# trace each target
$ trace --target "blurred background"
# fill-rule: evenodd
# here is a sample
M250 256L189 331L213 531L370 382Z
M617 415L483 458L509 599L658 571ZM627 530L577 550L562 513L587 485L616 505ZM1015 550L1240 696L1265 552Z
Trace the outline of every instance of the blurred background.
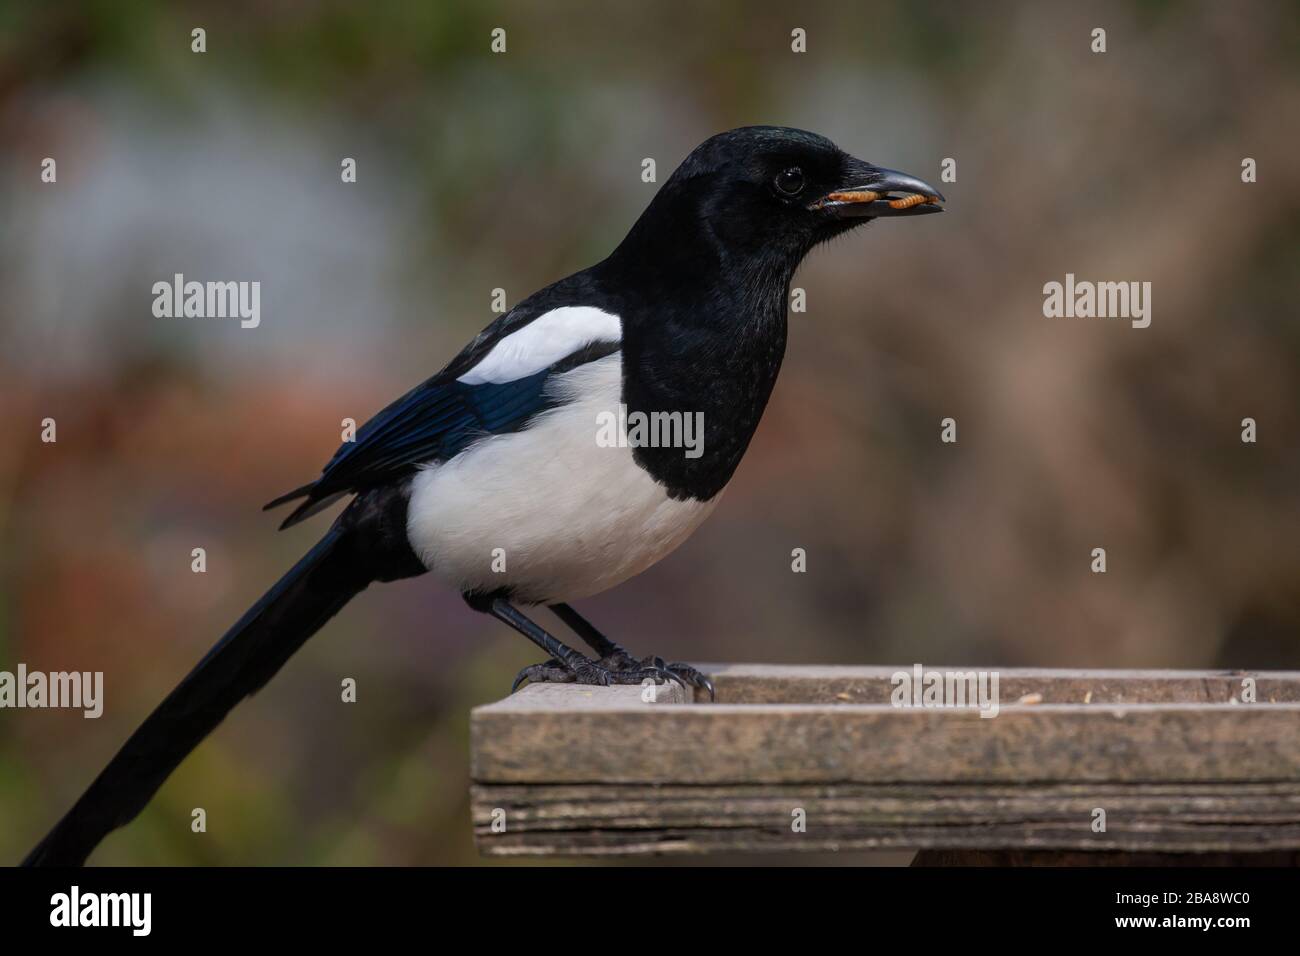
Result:
M341 418L363 419L443 365L490 318L491 289L504 287L509 303L608 254L659 186L640 182L641 158L656 158L661 183L696 143L723 129L759 122L815 129L861 157L938 182L943 158L958 160L946 216L872 226L815 253L797 276L809 309L793 316L784 372L750 453L713 518L668 561L582 609L634 651L690 660L1059 667L1300 668L1300 131L1300 7L1292 3L921 4L773 3L130 3L0 4L0 394L8 440L0 444L0 669L105 671L105 716L93 722L72 711L0 711L0 863L15 863L72 802L143 717L226 629L325 529L325 519L278 534L262 503L314 476L339 443ZM468 709L504 696L532 646L426 579L374 588L353 603L185 762L135 824L110 836L91 860L103 864L246 863L363 864L476 863L467 806ZM262 323L153 317L151 284L179 272L198 280L260 280ZM1153 322L1044 318L1042 286L1070 272L1080 279L1151 281ZM207 808L207 837L189 834L192 807ZM340 704L341 678L358 680L358 703ZM938 441L943 417L958 421L957 445ZM1108 573L1090 573L1092 548L1107 548ZM790 573L793 547L807 548L808 573ZM357 159L358 182L340 183L341 158ZM492 28L507 29L507 53L488 51ZM1242 158L1258 161L1258 184L1240 182ZM39 181L45 156L57 158L58 184ZM1106 28L1108 53L1090 52L1092 28ZM1258 443L1239 440L1245 416L1258 420ZM39 441L44 417L57 419L57 444ZM190 52L192 28L207 30L207 53ZM207 549L207 573L191 573L193 547ZM806 29L808 53L791 53L793 28Z

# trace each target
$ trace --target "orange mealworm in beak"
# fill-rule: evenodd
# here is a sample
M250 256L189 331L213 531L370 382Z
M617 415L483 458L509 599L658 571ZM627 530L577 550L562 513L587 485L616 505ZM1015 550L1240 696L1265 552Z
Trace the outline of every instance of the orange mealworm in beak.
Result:
M891 200L889 203L890 207L896 209L906 209L924 203L930 203L936 201L932 198L919 194L913 194L901 199Z
M878 193L867 191L846 191L844 192L836 192L830 193L827 197L828 200L836 202L847 202L851 203L862 202L873 202L880 198Z

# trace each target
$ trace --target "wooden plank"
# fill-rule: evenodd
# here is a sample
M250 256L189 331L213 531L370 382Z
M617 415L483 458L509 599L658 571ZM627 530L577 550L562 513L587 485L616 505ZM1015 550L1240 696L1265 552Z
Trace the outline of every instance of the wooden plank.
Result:
M1095 807L1107 808L1111 832L1157 811L1185 821L1223 823L1300 822L1300 783L1230 784L1048 785L858 785L806 786L558 785L543 787L528 785L474 786L474 824L489 827L492 817L486 806L489 796L507 809L515 829L561 830L579 819L583 825L603 828L753 826L775 825L788 828L793 809L803 809L812 828L863 822L951 825L985 821L1053 820L1089 830Z
M479 846L489 854L596 854L911 848L959 850L1043 850L1190 853L1300 850L1300 673L1000 670L1000 714L988 720L972 709L898 708L889 704L895 667L766 667L759 665L700 665L718 685L718 704L692 703L676 686L660 687L650 702L640 687L532 686L471 715L473 808ZM795 806L807 812L807 832L795 834L789 824ZM1100 806L1107 814L1107 832L1093 833L1093 811ZM1259 703L1240 703L1246 678L1252 678Z
M482 851L492 855L605 855L617 853L689 854L728 851L810 851L894 848L1033 848L1183 852L1300 850L1300 783L1236 784L1038 785L1025 786L855 785L792 787L744 786L606 786L475 785L471 793L475 832ZM1106 810L1106 832L1093 832L1094 809ZM803 811L804 833L791 828L795 810Z
M472 778L481 782L725 783L854 782L1300 780L1300 704L1186 704L1008 705L992 720L970 710L901 709L883 705L740 704L707 706L642 703L634 688L613 688L603 704L570 709L528 708L524 702L503 709L478 708L471 719Z
M1075 852L1268 854L1297 853L1294 841L1279 844L1260 830L1238 833L1225 831L1180 838L1176 831L1161 830L1145 837L1091 841L1072 832L1044 828L1010 827L980 833L972 829L950 828L891 830L862 833L845 830L798 839L770 829L670 830L609 831L576 830L558 834L527 834L475 835L482 855L500 857L604 857L644 855L667 856L755 853L843 852L885 850L1002 851L1008 848L1036 850L1045 853Z

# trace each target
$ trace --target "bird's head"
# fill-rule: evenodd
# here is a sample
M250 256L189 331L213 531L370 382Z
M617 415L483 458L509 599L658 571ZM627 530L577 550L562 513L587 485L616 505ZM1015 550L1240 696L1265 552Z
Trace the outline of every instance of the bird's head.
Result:
M672 242L681 258L708 250L716 260L735 266L746 260L786 268L790 273L814 245L876 218L921 216L942 211L943 194L919 178L855 158L821 135L790 128L753 125L712 136L693 151L668 180L630 236Z

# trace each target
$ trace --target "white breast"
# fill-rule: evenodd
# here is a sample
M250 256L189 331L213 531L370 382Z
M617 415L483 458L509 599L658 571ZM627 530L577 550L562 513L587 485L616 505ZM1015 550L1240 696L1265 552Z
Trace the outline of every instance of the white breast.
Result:
M413 548L431 571L462 591L510 588L521 603L569 601L601 592L646 569L680 545L710 513L721 495L707 502L673 500L633 459L630 447L603 447L597 442L599 413L616 413L621 395L621 352L555 377L557 395L574 397L572 401L543 414L525 431L485 438L446 464L429 466L415 475L408 515L408 534Z

